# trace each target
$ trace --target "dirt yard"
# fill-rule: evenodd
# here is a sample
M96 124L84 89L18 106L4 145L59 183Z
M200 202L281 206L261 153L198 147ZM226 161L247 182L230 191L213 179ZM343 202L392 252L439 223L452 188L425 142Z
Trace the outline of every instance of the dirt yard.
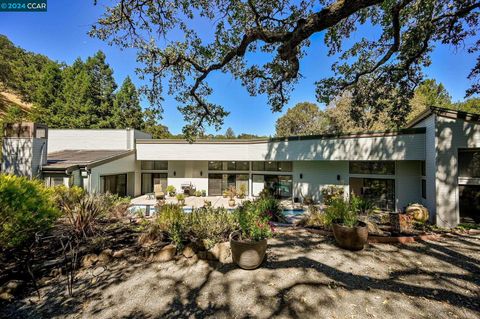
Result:
M81 271L78 276L73 299L67 297L64 277L58 277L41 288L41 301L33 293L13 303L0 305L0 317L17 318L262 318L471 318L480 318L480 236L470 236L450 235L439 241L431 241L399 246L375 244L360 252L350 252L337 248L331 238L308 233L304 230L282 230L276 238L269 241L268 258L261 268L253 271L242 270L231 264L210 263L201 260L181 258L164 263L147 263L142 259L134 257L111 263L106 266Z

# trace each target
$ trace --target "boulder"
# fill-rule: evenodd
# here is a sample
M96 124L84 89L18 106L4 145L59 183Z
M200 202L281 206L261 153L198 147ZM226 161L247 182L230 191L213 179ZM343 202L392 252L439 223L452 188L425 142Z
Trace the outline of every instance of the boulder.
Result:
M184 257L185 256L187 258L191 258L196 255L196 253L192 246L188 245L183 249L182 253Z
M105 264L109 263L111 260L113 256L113 251L110 249L104 249L98 256L98 263Z
M176 252L176 248L174 245L171 244L164 246L162 249L155 254L154 254L152 259L155 261L164 262L172 260L174 257Z
M369 221L367 221L366 224L367 224L368 232L369 234L376 235L380 235L380 236L384 235L384 231L382 231L376 223Z
M415 221L424 223L428 221L429 219L429 212L427 208L420 204L410 204L406 209L406 214L410 215Z
M93 254L88 254L83 257L82 260L82 266L85 268L89 268L93 266L98 260L99 259L97 255L92 253Z
M229 242L224 242L222 243L218 243L213 247L209 250L209 252L213 257L215 259L222 263L229 263L231 259L231 255L230 244Z
M134 250L131 248L125 248L118 250L113 253L113 258L124 258L134 253Z
M14 297L11 293L5 292L1 293L0 294L0 300L2 300L10 302Z

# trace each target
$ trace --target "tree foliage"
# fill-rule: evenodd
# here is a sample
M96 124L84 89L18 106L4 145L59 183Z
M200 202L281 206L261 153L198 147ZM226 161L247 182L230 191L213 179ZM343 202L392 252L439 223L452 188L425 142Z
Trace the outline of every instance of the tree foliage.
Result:
M293 108L288 109L285 115L279 118L276 123L276 136L285 136L308 135L322 134L327 132L329 123L327 118L322 110L321 111L315 103L304 102L296 104Z
M430 55L436 43L460 47L477 34L480 0L378 0L264 1L252 0L240 1L218 0L211 1L195 0L119 0L105 10L104 16L92 27L91 35L122 47L137 48L139 62L143 64L139 74L151 83L143 90L151 102L160 108L164 91L174 95L180 104L179 108L188 124L183 128L186 136L198 135L206 125L221 126L227 113L223 107L208 101L213 89L207 83L212 72L230 73L243 84L251 95L266 94L272 111L280 111L288 102L290 93L299 79L301 62L313 35L321 33L330 56L338 57L332 68L335 76L317 79L317 100L327 104L347 91L351 93L353 110L359 113L365 107L379 113L389 106L389 116L397 126L403 124L410 109L408 103L416 87L424 78L423 69L431 63ZM467 95L479 92L480 61L468 77L474 82ZM264 64L247 62L247 56L260 51L268 57ZM213 26L214 35L201 34L197 24L200 20ZM475 54L480 47L477 41L468 50ZM371 29L364 33L367 24Z

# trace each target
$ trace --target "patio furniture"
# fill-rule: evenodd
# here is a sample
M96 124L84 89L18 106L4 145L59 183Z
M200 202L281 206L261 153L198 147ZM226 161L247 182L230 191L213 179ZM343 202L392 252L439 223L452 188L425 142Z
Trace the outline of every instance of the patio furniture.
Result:
M150 200L155 199L155 193L147 193L145 194L147 199Z
M193 184L191 183L187 184L181 184L181 188L183 191L185 195L190 196L194 195L194 194L196 190L195 186L191 185Z
M154 187L155 199L165 199L165 193L163 192L162 185L160 184L155 184Z

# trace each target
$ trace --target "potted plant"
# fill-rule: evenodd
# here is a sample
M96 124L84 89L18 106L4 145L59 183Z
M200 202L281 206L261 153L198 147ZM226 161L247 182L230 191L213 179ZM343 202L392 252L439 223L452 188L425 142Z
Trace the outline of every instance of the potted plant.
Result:
M241 184L237 193L237 197L241 199L242 199L246 196L247 190L247 185L245 184Z
M273 228L270 223L269 216L264 212L253 202L247 202L235 211L240 230L233 232L230 236L230 245L232 253L232 259L241 268L249 270L257 268L261 264L264 259L267 247L267 239L273 235Z
M207 194L206 190L202 190L201 193L202 193L202 197L206 197L207 195Z
M168 185L166 189L166 191L169 195L170 197L174 197L176 192L176 190L174 186L172 185Z
M212 202L209 200L204 200L204 206L205 208L209 208L212 207Z
M181 193L180 193L176 195L177 200L179 205L182 206L186 205L185 204L185 195Z
M362 250L368 239L368 228L366 224L358 219L359 208L362 204L362 200L358 197L352 196L349 202L341 198L334 198L325 210L325 221L326 225L331 225L336 242L340 247L351 250Z
M230 207L234 207L236 203L234 198L236 193L236 191L234 187L230 187L228 191L228 195L229 199L228 203Z
M222 194L223 196L223 198L228 198L229 194L229 191L228 190L224 190Z
M194 195L197 197L201 197L202 196L202 192L200 190L196 190L198 191L195 191Z

